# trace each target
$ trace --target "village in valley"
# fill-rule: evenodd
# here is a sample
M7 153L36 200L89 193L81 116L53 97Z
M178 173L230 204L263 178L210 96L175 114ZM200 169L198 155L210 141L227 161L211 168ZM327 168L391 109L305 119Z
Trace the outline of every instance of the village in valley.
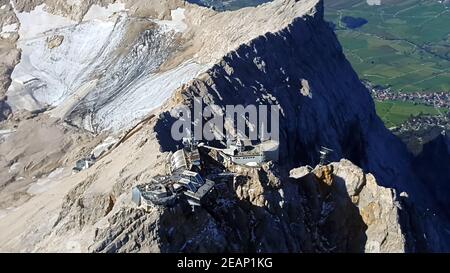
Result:
M427 92L405 92L395 91L390 88L386 88L379 86L373 86L367 83L366 82L366 87L369 88L374 99L378 101L395 100L416 103L434 107L443 108L450 108L450 93L445 91Z

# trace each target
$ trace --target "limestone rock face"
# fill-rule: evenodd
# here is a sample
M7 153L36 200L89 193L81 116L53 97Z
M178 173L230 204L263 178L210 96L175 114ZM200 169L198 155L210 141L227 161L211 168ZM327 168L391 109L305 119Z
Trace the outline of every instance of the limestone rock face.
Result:
M343 159L339 162L324 166L318 166L309 172L296 169L292 170L291 177L298 179L302 183L317 183L322 205L322 223L330 223L336 228L340 227L351 231L349 241L355 243L354 239L359 238L360 248L365 252L403 252L407 251L406 239L400 223L400 213L401 207L395 196L395 191L378 185L373 175L364 173L361 169L347 160ZM353 219L359 219L358 223Z

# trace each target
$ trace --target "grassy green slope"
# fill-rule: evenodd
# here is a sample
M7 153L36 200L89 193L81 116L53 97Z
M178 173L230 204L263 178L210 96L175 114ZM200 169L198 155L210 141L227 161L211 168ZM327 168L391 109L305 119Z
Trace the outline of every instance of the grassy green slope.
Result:
M336 31L348 58L362 79L366 79L376 84L390 86L399 91L450 91L450 8L433 0L397 0L383 1L381 6L369 6L364 0L326 0L326 18L336 24ZM364 17L369 23L356 30L346 29L340 22L340 16Z
M384 122L387 127L391 127L399 125L404 122L412 116L416 116L420 114L424 114L439 115L447 113L449 109L437 109L431 106L419 105L407 102L395 101L384 101L382 102L376 102L376 109L377 113Z

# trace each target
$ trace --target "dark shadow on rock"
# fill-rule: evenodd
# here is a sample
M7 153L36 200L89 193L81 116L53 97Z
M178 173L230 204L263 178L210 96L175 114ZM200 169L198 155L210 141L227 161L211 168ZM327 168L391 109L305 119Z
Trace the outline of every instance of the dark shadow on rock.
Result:
M432 200L433 203L425 207L424 206L418 207L418 204L409 201L409 209L414 208L411 212L412 217L411 222L416 231L415 236L417 243L417 251L424 252L449 252L450 238L447 231L450 230L450 213L448 209L450 205L450 200L448 196L450 189L450 139L447 133L443 133L433 140L424 145L421 153L413 159L413 166L415 173L421 180L426 191L421 193ZM426 238L424 239L422 234L426 234Z
M241 8L250 7L256 6L261 4L273 1L274 0L252 0L248 1L236 0L225 1L219 0L187 0L187 2L193 3L202 6L211 8L218 11L232 10L236 10Z
M333 184L330 186L322 182L321 186L333 192L332 197L332 202L336 204L340 204L329 219L328 223L325 227L324 233L330 235L338 248L340 252L350 252L357 253L364 252L367 239L366 233L367 227L362 218L359 212L359 208L353 203L347 192L345 181L340 177L335 176L333 180Z
M253 177L241 176L233 181L218 183L203 207L198 207L193 213L187 204L179 205L173 209L166 209L160 219L158 235L160 239L160 247L163 252L188 252L192 253L201 252L263 253L338 252L363 252L367 238L365 234L367 227L364 223L358 209L352 202L345 188L345 182L340 177L335 177L331 186L312 176L301 180L288 179L282 182L282 188L272 188L268 185L264 185L264 205L257 205L247 199L238 198L237 192L242 186L250 184Z
M406 253L426 253L431 251L432 249L427 241L427 238L422 234L425 234L426 227L424 219L421 216L422 213L417 209L416 204L407 198L401 197L399 198L401 206L404 209L399 210L399 222L401 229L404 233L406 242Z
M6 120L12 112L12 110L11 108L6 101L0 100L0 122Z
M413 163L414 169L416 173L422 180L428 182L427 186L432 192L436 201L441 208L441 213L447 213L448 218L450 215L448 209L450 206L450 199L448 195L450 192L450 138L445 135L439 135L437 138L423 145L423 150L418 156L414 158Z
M181 148L182 141L175 141L172 136L171 133L172 126L177 119L168 112L164 112L160 114L157 120L154 130L156 133L156 137L161 147L161 152L174 152Z
M286 28L276 33L268 33L256 38L224 56L222 61L206 72L206 79L195 79L186 89L184 93L203 98L205 104L214 104L223 107L227 105L265 105L278 104L282 110L279 122L280 128L280 163L287 171L298 166L307 165L316 165L319 161L319 152L321 145L335 150L332 160L336 161L342 158L348 158L364 169L366 160L367 134L361 124L363 119L370 120L369 116L376 116L370 94L362 84L346 59L336 37L328 23L308 17L308 20L296 19ZM166 136L171 126L159 126L159 139L165 150L173 150L173 145L168 149ZM310 58L318 51L322 52L320 58ZM309 89L302 94L301 88ZM271 126L269 120L266 130ZM363 110L361 105L368 105ZM161 132L164 128L167 132Z

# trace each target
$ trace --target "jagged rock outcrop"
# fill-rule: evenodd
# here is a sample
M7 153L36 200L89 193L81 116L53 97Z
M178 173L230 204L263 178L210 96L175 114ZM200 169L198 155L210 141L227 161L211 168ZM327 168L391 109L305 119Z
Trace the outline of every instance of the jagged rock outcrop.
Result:
M327 166L319 166L312 170L305 169L304 167L300 169L295 169L291 171L291 177L297 178L303 181L315 182L318 186L321 198L324 198L322 205L325 214L333 213L336 215L338 223L333 223L338 230L341 222L346 220L346 215L351 209L346 208L353 205L357 207L361 218L364 231L365 242L364 249L365 252L403 252L407 251L406 239L400 223L400 211L402 208L399 201L397 200L395 191L378 185L377 182L372 174L366 174L359 168L347 160L341 160L340 162L331 164Z

